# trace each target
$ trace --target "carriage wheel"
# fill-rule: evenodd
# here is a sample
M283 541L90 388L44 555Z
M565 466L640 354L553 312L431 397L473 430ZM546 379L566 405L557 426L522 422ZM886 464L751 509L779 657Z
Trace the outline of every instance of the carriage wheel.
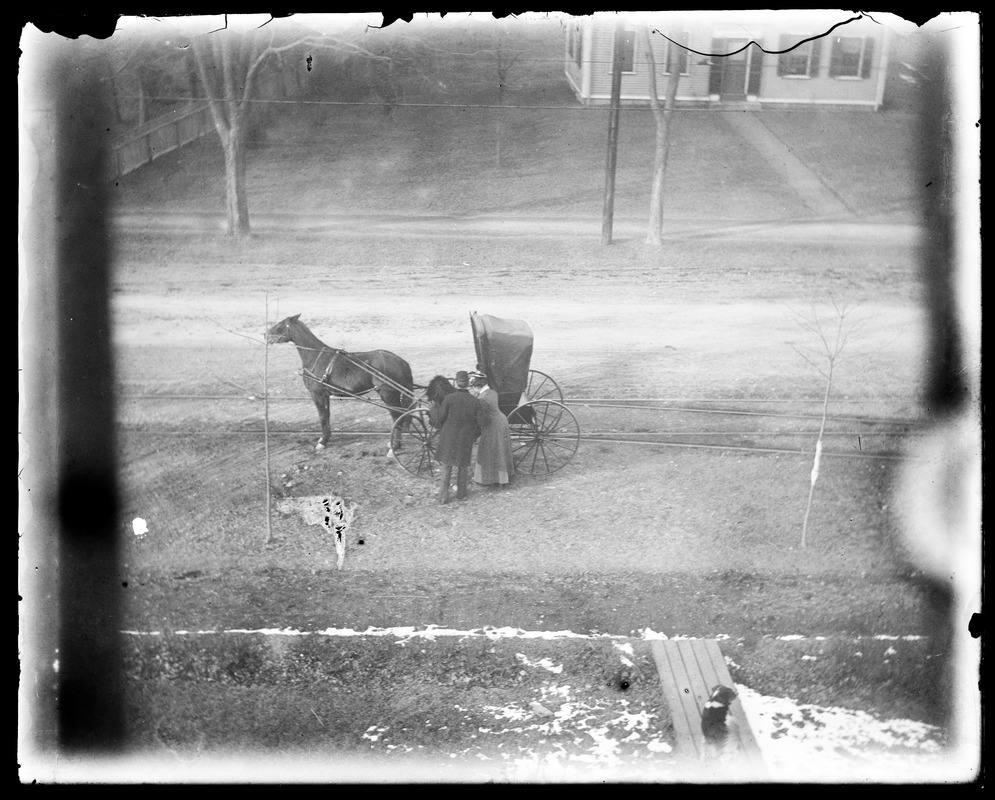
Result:
M563 403L563 393L557 383L549 376L537 370L529 370L527 386L524 393L526 401L543 400L548 400Z
M397 445L391 452L397 463L415 476L427 479L433 479L439 476L441 464L435 458L438 431L431 426L427 409L418 408L407 411L394 422L392 439Z
M537 400L519 406L509 417L511 428L514 461L517 472L525 474L554 473L566 465L577 451L580 441L580 427L573 413L562 403L545 400Z

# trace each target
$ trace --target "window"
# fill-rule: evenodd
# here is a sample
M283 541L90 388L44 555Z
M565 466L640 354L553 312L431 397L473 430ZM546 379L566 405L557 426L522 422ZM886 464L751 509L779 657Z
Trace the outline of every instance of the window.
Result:
M620 58L620 67L622 72L634 72L635 31L629 30L624 30L622 34L622 44Z
M821 47L821 39L817 38L806 42L809 36L790 34L780 36L778 51L781 51L778 57L777 76L782 77L816 77L818 73Z
M874 50L874 39L859 37L836 37L833 41L829 77L848 78L868 78L872 67Z
M680 46L670 41L667 42L668 49L664 64L664 74L670 74L671 56L675 60L678 74L688 74L688 54L689 34L683 31L677 39L680 43ZM671 54L671 48L673 48L673 52Z

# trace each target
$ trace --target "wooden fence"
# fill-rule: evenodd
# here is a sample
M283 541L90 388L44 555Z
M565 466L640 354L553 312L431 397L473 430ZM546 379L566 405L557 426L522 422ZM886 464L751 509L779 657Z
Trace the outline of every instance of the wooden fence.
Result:
M191 104L154 119L118 138L112 145L112 167L116 177L120 177L214 130L214 126L207 100Z

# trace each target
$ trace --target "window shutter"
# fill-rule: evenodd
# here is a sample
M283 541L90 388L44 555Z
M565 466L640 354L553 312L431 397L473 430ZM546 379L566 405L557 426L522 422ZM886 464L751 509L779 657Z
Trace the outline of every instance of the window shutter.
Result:
M814 39L811 43L811 53L808 76L812 77L818 77L821 58L822 41L821 37Z
M708 59L712 64L709 69L709 92L714 95L720 93L721 87L721 57L715 57ZM719 38L712 38L711 52L716 54L724 52L725 44L725 39Z
M875 46L875 40L871 38L864 39L864 51L860 77L866 79L870 77L873 61Z

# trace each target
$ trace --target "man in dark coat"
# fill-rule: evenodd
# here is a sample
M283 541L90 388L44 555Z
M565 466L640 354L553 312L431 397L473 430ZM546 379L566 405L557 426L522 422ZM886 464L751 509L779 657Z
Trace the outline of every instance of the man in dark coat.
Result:
M446 395L442 402L431 409L430 416L434 425L440 429L436 455L442 466L439 494L440 505L448 502L453 467L457 468L457 499L465 499L467 495L467 486L474 442L479 434L476 418L478 401L468 391L469 377L467 372L461 371L456 374L457 390Z

